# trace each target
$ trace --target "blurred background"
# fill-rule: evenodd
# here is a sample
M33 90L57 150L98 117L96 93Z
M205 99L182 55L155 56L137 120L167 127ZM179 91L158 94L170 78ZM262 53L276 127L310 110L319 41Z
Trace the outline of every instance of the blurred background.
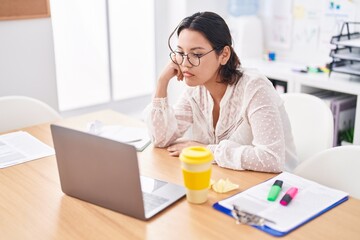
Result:
M169 60L168 36L183 18L199 11L214 11L223 17L229 25L234 39L234 46L244 66L250 59L268 59L270 55L278 61L302 65L324 66L331 61L329 54L331 48L330 41L332 36L338 34L344 21L360 22L360 1L298 0L189 0L177 1L155 0L19 0L20 4L16 10L11 0L0 0L0 96L13 95L25 95L44 101L57 110L65 117L101 109L110 108L140 118L142 111L151 100L157 77ZM174 103L184 88L184 83L173 81L169 89L169 100ZM42 5L46 8L38 15L35 9ZM26 12L34 7L34 12Z

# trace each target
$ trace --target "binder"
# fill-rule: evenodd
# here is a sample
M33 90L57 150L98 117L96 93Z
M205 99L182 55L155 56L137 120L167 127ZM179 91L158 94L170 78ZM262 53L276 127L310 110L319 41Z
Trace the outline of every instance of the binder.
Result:
M269 220L265 222L265 226L252 226L269 234L278 237L284 236L287 234L340 204L348 200L348 193L331 188L325 186L298 176L287 172L283 172L277 176L253 187L214 204L213 208L232 217L232 204L236 204L244 210ZM282 190L275 202L267 201L267 195L272 185L277 180L283 180ZM279 203L284 194L291 187L297 187L299 191L295 198L290 202L288 206L283 206Z
M337 93L328 91L321 91L311 94L322 99L329 107L332 112L334 120L334 132L333 145L334 147L340 145L339 136L339 132L354 127L355 120L356 104L356 96L341 93Z
M287 82L278 80L272 79L269 78L269 79L272 83L276 91L280 94L286 93L287 91Z
M333 146L336 146L340 144L339 137L339 132L348 129L352 127L354 127L355 121L355 112L357 97L355 96L350 95L342 99L335 100L331 102L331 109L333 113L334 117L334 139Z

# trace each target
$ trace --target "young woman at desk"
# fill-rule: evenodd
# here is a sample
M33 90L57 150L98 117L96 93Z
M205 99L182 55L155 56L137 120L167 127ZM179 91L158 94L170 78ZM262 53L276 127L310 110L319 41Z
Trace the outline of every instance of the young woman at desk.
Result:
M159 77L156 90L147 121L154 145L158 147L166 147L171 156L178 156L183 148L196 145L205 146L213 152L216 163L222 167L239 170L247 169L256 171L275 172L292 169L296 164L295 150L289 121L281 99L268 79L259 73L240 68L240 62L233 48L229 28L223 19L217 14L210 12L201 12L185 18L181 22L169 37L170 61ZM179 81L184 81L189 87L182 96L174 107L168 105L167 98L167 90L169 82L174 76ZM176 31L179 40L176 49L171 48L170 39ZM187 137L185 141L185 132Z

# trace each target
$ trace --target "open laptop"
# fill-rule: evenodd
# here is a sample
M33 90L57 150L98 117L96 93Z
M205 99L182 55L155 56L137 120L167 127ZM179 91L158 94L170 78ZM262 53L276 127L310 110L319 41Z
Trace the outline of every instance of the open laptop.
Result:
M139 219L145 220L150 218L181 198L185 195L185 188L182 186L158 180L143 176L140 176L137 155L135 147L127 144L68 128L52 124L51 129L56 156L62 191L68 195Z

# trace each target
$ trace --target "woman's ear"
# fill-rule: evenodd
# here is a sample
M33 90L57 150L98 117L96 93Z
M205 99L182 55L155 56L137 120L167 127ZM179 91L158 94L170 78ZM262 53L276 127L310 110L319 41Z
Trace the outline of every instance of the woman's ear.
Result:
M227 62L230 58L231 54L231 50L229 46L225 46L222 51L220 55L220 64L222 65L226 65Z

